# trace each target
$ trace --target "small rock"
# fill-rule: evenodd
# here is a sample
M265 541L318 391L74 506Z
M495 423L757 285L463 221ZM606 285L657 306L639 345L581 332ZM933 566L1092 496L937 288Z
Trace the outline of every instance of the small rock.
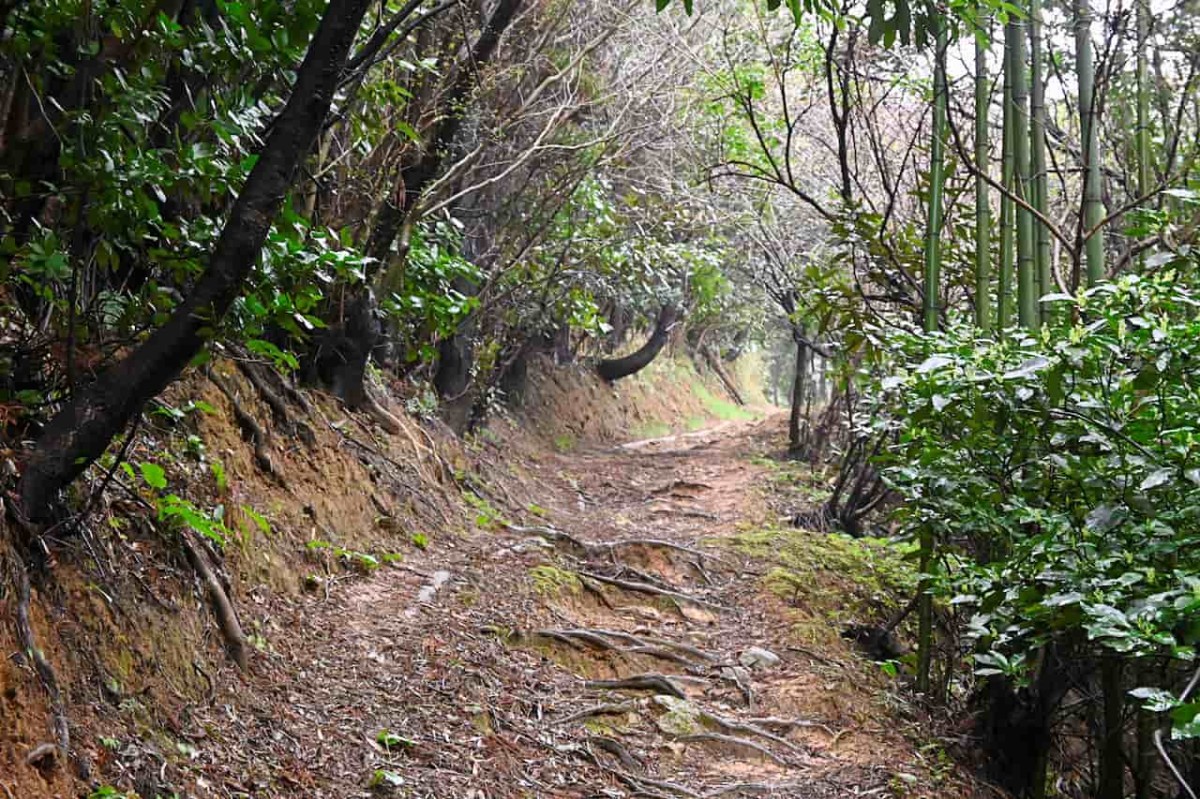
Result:
M694 734L700 727L700 710L690 702L670 695L657 695L652 698L653 703L667 711L656 719L656 724L663 733L676 736Z
M419 605L431 602L435 596L452 577L451 571L440 570L433 573L429 582L422 587L415 598L414 604L405 611L405 617L414 617L419 611Z
M534 536L524 539L511 546L511 551L520 554L549 550L554 549L554 545L550 542L543 538Z
M759 647L750 647L741 653L739 657L739 663L746 668L770 668L776 666L781 662L781 658L777 655L769 650Z

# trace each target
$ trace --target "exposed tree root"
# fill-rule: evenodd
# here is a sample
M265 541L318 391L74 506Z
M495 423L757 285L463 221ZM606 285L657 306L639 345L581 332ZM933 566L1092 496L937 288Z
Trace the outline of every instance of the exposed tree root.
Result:
M660 507L654 508L651 512L658 515L666 515L679 516L687 518L697 518L712 521L720 521L720 516L706 511L695 509L676 507Z
M723 612L728 609L721 605L681 592L661 588L645 583L618 579L590 572L580 572L581 576L625 590L635 592L669 597L677 601L689 603L715 611Z
M806 728L812 728L819 729L831 736L835 735L834 730L825 724L809 720L797 719L787 719L772 717L750 718L747 723L763 728L777 729L785 734L795 729Z
M612 550L631 547L639 547L670 550L691 555L700 559L709 559L718 561L722 559L712 553L706 552L701 550L672 542L659 539L628 539L610 542L600 545Z
M275 422L281 426L290 427L291 423L291 416L283 399L272 387L268 385L260 370L266 368L254 362L239 358L234 361L237 367L255 389L263 401L271 409Z
M206 371L209 378L227 398L233 410L236 422L253 446L255 461L262 470L282 483L283 477L276 469L266 448L266 435L262 428L254 418L242 405L233 389L225 379L211 368Z
M615 611L617 608L612 603L599 585L586 577L580 576L580 583L585 591L596 598L599 603L609 610Z
M248 647L246 639L227 592L208 561L208 557L200 547L195 546L186 532L180 536L183 549L188 561L201 579L206 589L212 610L231 657L241 670L246 670L248 663Z
M70 732L68 718L55 672L38 645L30 620L29 610L31 599L31 587L27 569L18 554L10 547L11 568L16 589L15 627L24 654L30 659L50 702L53 728L58 752L65 758L72 757ZM73 759L81 777L87 778L90 774L90 767L80 755Z
M378 400L367 392L361 405L361 409L374 419L389 433L396 434L405 430L398 418L380 404Z
M694 663L685 657L666 648L649 645L642 645L626 648L620 651L624 653L642 655L674 663L688 668L695 667Z
M668 590L674 590L675 586L659 576L646 572L623 563L619 564L619 576L623 578L628 577L633 578L637 581Z
M661 674L648 673L629 676L624 678L607 680L590 680L585 682L585 687L591 690L648 690L677 697L681 699L686 699L687 695L681 687L671 678Z
M624 746L614 739L603 736L589 736L587 740L588 744L614 755L624 768L640 771L644 770L644 765L632 755Z
M803 755L803 751L789 741L779 735L770 732L751 722L743 722L730 719L702 710L700 719L707 724L717 727L727 732L760 737L784 748L793 754L799 756Z
M764 746L748 739L720 733L713 733L709 732L679 736L675 739L684 742L714 742L749 749L784 767L789 767L791 763Z
M507 529L518 534L537 536L543 538L561 549L567 550L571 554L584 559L588 558L594 553L600 551L597 546L555 528L544 526L524 526L508 524Z
M664 485L651 490L649 495L654 496L673 493L679 490L710 490L712 486L706 483L675 479Z
M611 638L625 641L635 646L654 645L663 648L674 650L690 656L699 662L711 662L717 659L714 656L690 645L673 641L663 638L651 636L641 636L619 631L595 628L592 631Z
M606 558L615 563L618 559L616 552L621 549L634 548L661 549L687 554L701 561L708 560L719 562L726 562L716 554L672 542L658 539L630 539L600 542L589 542L553 527L508 525L508 529L518 534L542 537L568 553L582 559L595 560Z
M609 774L634 792L638 796L652 797L654 799L668 799L681 796L687 799L702 799L701 795L681 785L630 773L607 765L589 749L579 748L578 752L592 762L596 767Z
M583 642L595 648L616 653L621 656L632 655L643 655L667 661L690 668L698 665L694 661L674 650L676 645L668 641L644 639L634 635L604 630L574 629L545 629L535 632L536 636L562 642L574 647L578 647L578 642ZM691 647L682 648L697 653L701 662L712 659ZM614 639L626 642L629 646L619 645L608 639Z
M605 715L621 715L631 712L636 712L638 708L637 704L633 702L623 702L619 703L603 703L589 707L571 714L561 719L551 722L551 726L560 726L584 719Z

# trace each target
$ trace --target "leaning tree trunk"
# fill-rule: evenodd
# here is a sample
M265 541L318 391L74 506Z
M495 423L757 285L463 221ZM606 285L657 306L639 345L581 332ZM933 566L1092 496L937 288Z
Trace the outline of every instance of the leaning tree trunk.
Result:
M87 468L149 400L166 388L201 350L238 294L259 256L264 241L294 179L298 166L310 149L325 120L342 75L343 67L370 0L331 0L298 73L290 99L275 121L252 171L234 205L206 269L192 293L148 339L79 394L50 421L25 466L18 488L25 513L33 520L45 521L56 494Z
M653 333L647 341L640 349L623 358L602 360L597 364L597 371L603 380L611 382L634 374L646 367L655 359L667 342L671 330L676 324L680 316L679 311L674 305L668 304L663 306L659 313Z
M983 36L976 36L975 47L975 155L976 167L979 171L975 181L975 324L980 331L989 331L993 320L990 303L991 229L991 204L986 176L989 158L989 125L988 112L990 105L988 86L988 43ZM976 7L981 27L990 35L990 21L977 2Z
M1103 235L1096 229L1101 223L1104 213L1099 151L1098 124L1099 117L1095 87L1094 55L1091 37L1092 13L1089 0L1076 0L1074 12L1075 16L1076 59L1084 173L1083 204L1081 216L1081 236L1086 236L1082 246L1086 267L1087 285L1094 286L1105 278Z
M804 448L804 432L802 422L806 391L808 380L809 349L802 336L796 335L796 354L789 420L789 451L791 455L799 456Z
M521 7L523 0L501 0L486 21L466 60L456 66L447 89L431 114L437 121L421 147L419 157L402 167L389 195L378 209L364 249L366 256L382 266L381 274L370 277L385 294L401 290L403 271L416 205L425 191L441 172L446 152L460 129L472 90L476 85L481 68L490 61L503 35ZM356 406L355 397L364 398L367 409L388 426L386 416L375 412L380 407L370 396L364 381L368 361L376 347L387 338L382 331L373 342L355 341L348 348L354 356L318 365L317 372L333 372L337 376L334 384L344 388L339 393L352 408ZM450 345L443 345L438 370L446 363L457 370L460 356L472 345L467 338L456 332ZM458 374L441 376L437 382L456 383ZM449 390L453 396L466 397L464 387ZM352 335L349 326L343 323L337 334ZM366 286L357 290L358 296L365 297L369 292ZM399 252L393 255L393 247L399 237ZM328 357L329 353L319 351L313 357ZM454 347L456 352L446 353L446 346ZM468 361L472 354L466 351Z

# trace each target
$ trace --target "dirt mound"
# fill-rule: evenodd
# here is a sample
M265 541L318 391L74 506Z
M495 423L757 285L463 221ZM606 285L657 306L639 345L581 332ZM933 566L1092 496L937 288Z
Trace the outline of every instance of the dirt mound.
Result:
M760 417L767 409L760 392L746 392L748 406L737 405L715 375L707 371L701 372L692 360L683 356L662 356L639 373L614 383L607 383L599 378L593 369L581 364L558 368L547 360L539 361L530 371L529 382L520 416L523 426L562 451L568 451L578 444L612 443L633 438L652 438L676 432L701 429L721 420L746 420Z

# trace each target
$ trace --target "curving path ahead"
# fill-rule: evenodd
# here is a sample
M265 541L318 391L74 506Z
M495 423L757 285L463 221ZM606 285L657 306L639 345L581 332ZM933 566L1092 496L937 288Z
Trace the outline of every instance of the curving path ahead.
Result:
M797 610L762 587L773 560L728 546L729 538L769 524L770 470L754 457L775 447L783 426L778 416L619 447L541 456L521 468L496 468L484 489L485 529L441 534L427 565L407 564L334 586L326 596L311 597L277 608L274 624L303 631L251 678L253 690L222 688L206 713L213 736L197 748L194 777L200 795L283 797L739 797L964 797L977 795L932 746L920 746L920 722L878 667L859 659L833 634L830 647L804 646L794 630ZM521 521L497 522L489 513Z

